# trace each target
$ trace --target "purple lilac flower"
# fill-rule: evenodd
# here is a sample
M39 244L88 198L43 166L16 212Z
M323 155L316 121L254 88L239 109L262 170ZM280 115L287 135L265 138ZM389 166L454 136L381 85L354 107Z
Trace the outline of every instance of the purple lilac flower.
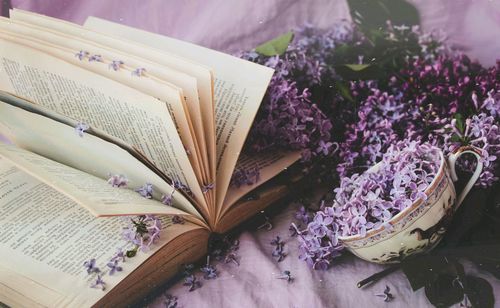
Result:
M120 248L119 248L111 260L113 261L116 260L120 260L121 262L125 262L126 257L126 253Z
M338 241L338 235L363 234L371 229L391 228L390 219L417 200L426 200L425 188L434 176L428 165L418 166L409 163L401 170L392 170L395 175L389 190L366 187L367 193L358 203L352 202L350 189L360 183L359 174L384 159L384 153L391 151L392 145L402 142L413 151L423 142L444 149L446 154L463 145L472 145L482 152L484 168L476 185L487 188L498 180L500 172L498 137L500 94L500 61L492 67L486 69L463 54L451 50L439 36L422 33L417 27L389 26L388 38L401 41L418 40L421 50L403 60L396 72L379 80L351 81L348 86L354 102L348 102L335 91L333 85L345 82L334 72L336 49L339 45L355 46L367 41L348 22L325 32L308 26L296 32L296 38L282 56L264 57L253 51L242 54L243 58L274 68L275 73L245 145L245 151L262 151L274 147L302 150L303 161L326 155L332 156L324 167L339 172L331 174L334 179L341 178L340 189L336 191L336 202L350 208L347 212L340 205L321 208L316 221L311 222L314 231L322 235L327 227L328 233L320 238L309 229L291 228L304 245L300 247L300 258L316 269L326 268L342 248ZM475 168L474 160L462 159L456 163L460 169L471 171ZM364 54L354 54L358 61L369 63ZM389 194L392 199L383 199ZM372 181L383 181L384 177Z
M290 237L295 237L299 234L298 232L298 228L300 228L300 224L299 226L294 226L293 222L289 227L289 230L290 234L289 232Z
M188 287L189 292L191 292L202 286L201 282L199 281L195 275L192 274L186 277L185 277L183 285L187 287Z
M162 194L161 201L164 205L171 206L173 205L173 196L176 190L174 189L170 194L163 195Z
M342 179L339 187L334 190L335 198L331 206L318 211L313 219L308 225L306 230L300 231L294 224L300 243L300 253L299 258L305 261L312 267L316 269L326 269L343 248L337 237L356 235L365 236L366 232L372 229L385 228L390 228L389 220L395 215L418 200L426 200L425 191L437 174L440 164L440 149L427 143L420 144L413 141L401 141L389 147L387 151L383 156L377 170L354 175Z
M389 286L386 286L383 293L375 294L375 296L383 298L384 302L388 302L394 299L394 296L390 293L390 289Z
M91 56L90 56L88 60L90 62L103 62L103 59L101 55L96 54Z
M444 128L444 141L446 153L452 153L460 147L466 145L472 146L481 152L482 161L483 165L483 169L476 185L484 188L492 186L498 179L498 169L500 164L497 159L500 155L500 138L499 121L500 117L494 117L484 112L482 112L465 120L465 128L461 129L458 125L456 119L451 120ZM475 168L475 160L467 159L463 159L458 161L458 166L463 170L472 172ZM483 108L487 105L483 104Z
M75 54L75 58L76 57L81 61L90 54L89 53L89 52L82 50L79 51L79 52Z
M186 193L189 194L191 194L191 191L189 187L180 181L178 180L174 180L172 185L175 191L176 190L181 190Z
M138 68L132 71L131 74L133 76L141 77L142 76L146 73L146 69L141 67L142 68Z
M115 259L108 262L107 267L110 267L109 274L112 275L116 272L121 272L123 270L121 266L119 264L119 260L117 259Z
M279 262L283 261L286 256L286 253L282 250L278 249L274 249L272 253L272 256L277 260L275 261Z
M428 141L435 145L447 147L442 141L443 127L459 113L466 118L485 113L496 118L499 103L498 90L500 86L500 62L495 66L487 69L462 54L450 52L446 53L440 52L431 57L424 55L410 59L405 63L397 75L389 78L387 83L368 81L351 82L351 90L355 98L362 102L356 115L347 125L344 142L340 144L339 154L343 162L337 166L337 171L344 177L364 169L377 161L390 144L398 140L410 139L415 140ZM496 179L489 174L495 174L489 169L484 169L479 186L490 186Z
M146 184L139 188L135 190L137 192L143 197L147 199L152 199L153 197L153 185L149 183L146 183Z
M113 187L121 188L122 187L126 187L128 183L128 180L125 176L121 175L110 175L110 177L107 182Z
M285 243L282 240L280 236L276 236L270 243L270 244L279 248L282 248L283 247Z
M120 60L113 60L108 66L109 69L113 69L114 71L118 71L124 63L124 61Z
M204 193L205 194L214 189L215 185L214 183L210 183L206 185L203 185L202 188L202 193Z
M283 56L263 57L252 51L239 55L245 59L259 63L275 69L275 73L248 138L246 149L252 151L262 151L270 147L283 147L289 149L299 149L304 150L303 158L307 160L317 155L330 155L334 152L331 148L334 144L331 138L332 123L311 99L311 93L310 88L317 86L323 81L323 76L334 74L329 63L328 55L332 53L335 47L353 39L353 30L351 24L347 22L341 22L329 32L318 31L309 25L297 31L295 38Z
M281 240L280 236L276 236L276 238L271 241L270 244L274 246L276 246L275 247L272 253L272 256L279 262L283 261L286 256L286 254L284 251L284 247L285 243Z
M240 265L237 254L234 252L228 252L224 259L224 263L233 263L237 265L238 266Z
M253 168L236 168L232 175L230 185L235 187L238 188L245 185L252 185L258 182L260 178L260 170L257 166Z
M99 273L100 271L100 270L96 265L96 260L97 259L93 258L89 260L84 262L83 264L86 269L86 270L88 274L95 273Z
M206 265L200 268L201 272L204 273L204 279L208 280L217 278L217 270L215 266L214 265L210 265L209 260L210 262L210 258L208 255Z
M285 280L289 283L293 282L294 278L291 274L292 273L288 270L284 270L286 271L283 271L282 275L278 276L277 279L280 279Z
M104 291L106 287L106 283L105 282L100 274L98 274L95 281L91 284L91 287L94 288L101 288L102 291Z
M164 297L164 302L165 308L177 308L178 302L178 298L175 296L169 294L165 294Z
M295 213L294 218L302 223L307 225L312 219L311 216L311 214L307 208L303 205L301 205L297 211Z
M75 132L81 137L85 136L84 135L84 132L88 130L91 127L87 124L82 122L79 122L75 127Z
M172 223L175 224L183 224L185 223L185 219L182 216L176 215L175 214L172 218Z
M152 245L157 242L160 237L162 226L160 219L153 215L143 215L135 219L131 218L129 220L127 226L122 233L122 237L127 241L133 244L144 252L149 251Z

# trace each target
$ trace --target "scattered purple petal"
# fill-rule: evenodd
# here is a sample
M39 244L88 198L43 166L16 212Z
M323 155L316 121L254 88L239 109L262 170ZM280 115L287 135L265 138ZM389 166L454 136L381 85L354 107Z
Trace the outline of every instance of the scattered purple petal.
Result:
M113 187L119 188L126 187L128 183L128 179L125 176L121 175L110 175L110 177L107 182Z
M89 260L84 262L84 267L85 267L88 274L95 273L99 273L100 271L101 270L97 267L96 266L96 260L97 259L93 258Z
M283 271L282 275L278 276L277 279L280 279L285 280L289 283L292 283L294 281L294 277L292 276L290 271L288 270L284 270L286 271Z
M133 76L141 77L142 76L146 73L146 69L141 67L142 68L138 68L132 71L131 74Z
M89 55L89 52L82 50L79 51L79 52L75 54L75 58L76 57L81 61Z
M182 216L176 215L175 214L172 218L172 223L175 224L183 224L185 223L185 219Z
M117 259L115 259L111 261L106 265L110 268L109 273L111 275L112 275L116 272L121 272L123 270L121 266L119 266L119 260Z
M199 281L195 275L192 274L186 277L185 277L183 285L187 287L188 287L189 292L191 292L202 286L201 282Z
M153 197L153 185L149 183L146 183L146 184L136 190L141 196L147 199L152 199Z
M393 300L394 298L394 296L390 293L390 289L389 286L386 285L386 287L383 293L375 294L375 296L383 298L384 302L389 302Z
M88 61L91 62L103 62L103 59L101 55L96 55L98 54L94 55L93 55L89 57Z
M88 124L81 122L75 126L75 132L81 137L85 136L84 135L84 132L88 130L91 127Z
M106 287L106 283L105 282L100 274L98 274L95 281L91 284L91 288L99 288L103 291L104 291Z
M118 71L124 63L124 61L118 60L113 60L108 66L109 69L113 69L114 71Z

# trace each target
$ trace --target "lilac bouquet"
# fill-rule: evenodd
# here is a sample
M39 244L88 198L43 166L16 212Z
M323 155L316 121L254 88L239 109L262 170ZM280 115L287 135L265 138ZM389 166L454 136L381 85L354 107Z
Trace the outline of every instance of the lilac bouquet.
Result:
M311 267L326 269L333 257L338 255L343 248L339 240L340 236L344 237L355 235L365 236L368 230L384 228L391 228L389 221L396 215L410 206L419 199L425 202L427 198L425 192L437 174L441 162L440 149L427 143L422 143L401 141L390 147L377 165L362 174L356 174L342 179L339 187L334 190L335 197L331 206L323 206L316 214L305 230L297 230L300 246L300 258L306 261Z
M484 129L484 125L470 120L482 113L493 118L490 124L494 132L499 123L500 61L495 67L486 68L468 58L465 54L452 50L439 35L422 33L418 27L398 27L390 24L377 35L381 46L375 45L355 26L347 22L341 22L330 30L323 31L307 26L295 31L295 36L282 55L265 56L253 51L242 53L240 57L271 67L276 70L245 147L245 151L252 153L275 147L302 151L304 161L314 162L326 157L325 169L336 171L323 178L334 183L343 177L362 172L379 161L391 144L403 140L428 142L445 150L454 144L469 145L478 138L459 138L451 127L451 121L465 129L465 121ZM490 187L498 180L499 166L495 159L500 153L498 138L489 133L486 142L479 144L488 160L477 186ZM474 162L461 160L458 165L462 170L472 170Z
M475 189L493 187L499 180L500 164L497 158L500 154L500 62L495 66L486 68L446 44L441 35L424 33L417 27L394 26L390 24L370 33L360 31L360 26L342 22L328 30L324 31L307 26L295 31L295 36L283 53L270 56L259 54L256 50L243 53L240 57L274 68L276 71L248 139L245 151L252 153L275 147L302 151L303 161L312 163L319 162L323 169L319 178L337 188L335 204L327 207L322 206L306 229L292 228L293 233L299 233L301 257L315 268L326 268L342 248L338 242L338 235L362 234L368 230L388 226L386 222L418 198L425 198L423 192L436 171L435 159L418 156L418 149L441 149L445 155L462 146L474 146L482 152L483 168ZM475 161L464 157L457 162L457 169L471 172L475 167ZM382 160L382 172L368 176L358 175ZM408 155L416 161L401 160L401 164L386 164L393 155ZM425 164L423 171L410 176L411 172L416 172L415 164ZM309 213L304 212L302 223L306 225L310 222ZM404 151L405 147L414 151L414 157ZM391 168L402 168L397 172L386 172ZM376 181L379 189L371 189ZM382 177L374 182L373 176Z

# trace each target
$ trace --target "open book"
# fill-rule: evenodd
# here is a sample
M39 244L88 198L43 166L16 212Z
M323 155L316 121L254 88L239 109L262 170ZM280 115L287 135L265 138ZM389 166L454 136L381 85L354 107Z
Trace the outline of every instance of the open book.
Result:
M271 152L250 156L241 153L247 135L273 73L271 69L202 47L90 17L84 27L22 10L11 10L10 19L0 18L0 133L11 142L0 145L0 302L15 306L66 306L70 307L114 305L133 302L148 292L151 286L163 283L179 269L180 264L192 262L206 254L210 232L225 233L284 195L292 177L284 171L300 158L298 152ZM107 276L106 291L89 287L91 283L82 265L84 261L94 257L99 267L104 268L116 250L128 244L120 236L124 224L122 216L160 214L164 230L158 243L151 251L127 260L122 272ZM231 179L234 171L258 170L256 181L242 185L233 185ZM127 178L127 188L115 188L107 182L112 175ZM152 198L144 198L137 191L147 183L153 186ZM173 225L172 217L182 216L187 223Z

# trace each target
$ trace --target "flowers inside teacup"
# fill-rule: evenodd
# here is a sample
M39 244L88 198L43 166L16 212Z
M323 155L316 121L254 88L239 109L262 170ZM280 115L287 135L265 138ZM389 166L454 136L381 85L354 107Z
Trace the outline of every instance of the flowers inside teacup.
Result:
M452 218L454 211L477 178L471 180L457 202L452 178L456 180L454 169L449 170L443 153L440 149L429 144L407 143L401 142L390 147L381 162L361 174L355 174L349 178L344 178L335 192L335 198L332 204L317 213L305 232L300 233L301 249L301 258L316 268L324 268L331 256L346 248L359 257L372 262L383 263L398 262L410 255L427 251L434 247L441 239ZM465 152L476 153L463 148L460 153L452 154L450 160L453 164L458 156ZM481 165L478 161L478 169L475 174L479 175Z

